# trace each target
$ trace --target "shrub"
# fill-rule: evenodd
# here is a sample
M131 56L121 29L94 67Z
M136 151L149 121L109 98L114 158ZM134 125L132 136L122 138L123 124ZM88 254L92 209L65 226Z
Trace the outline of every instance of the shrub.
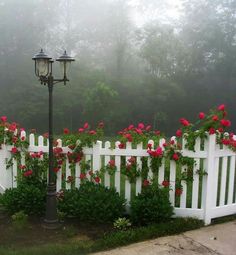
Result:
M7 189L3 195L2 194L1 202L2 204L5 208L10 214L14 214L20 211L22 211L27 214L30 215L40 215L45 211L46 189L45 185L41 184L36 185L30 184L20 183L17 188L15 188Z
M161 188L157 186L154 182L153 184L143 188L142 192L132 200L131 205L131 219L135 224L140 225L145 225L153 223L158 223L166 220L170 218L173 214L173 208L169 201L169 188Z
M22 211L21 211L17 213L16 212L13 216L12 214L12 223L15 228L19 230L24 229L22 228L26 227L28 219L28 215L26 214Z
M111 188L109 189L100 184L95 184L91 182L87 181L80 186L79 190L75 189L70 191L65 191L64 198L59 200L58 209L68 215L76 216L82 221L97 223L101 223L112 222L123 214L124 210L125 200L121 198L115 190Z

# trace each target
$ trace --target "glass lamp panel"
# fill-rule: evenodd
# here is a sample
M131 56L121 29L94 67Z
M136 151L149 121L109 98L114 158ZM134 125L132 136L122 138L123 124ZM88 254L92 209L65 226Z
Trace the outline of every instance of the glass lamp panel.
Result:
M63 76L63 77L67 77L68 73L70 69L71 63L70 61L60 61L60 64L61 72Z
M47 76L49 69L48 59L38 59L40 60L35 60L37 61L36 66L37 72L39 77L40 76Z

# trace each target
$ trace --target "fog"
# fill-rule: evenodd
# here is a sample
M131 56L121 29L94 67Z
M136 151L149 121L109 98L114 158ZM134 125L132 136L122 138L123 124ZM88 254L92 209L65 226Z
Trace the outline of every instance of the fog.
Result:
M47 108L48 92L46 87L41 85L34 73L34 64L31 57L42 48L49 55L55 58L61 55L64 49L77 60L72 64L69 76L69 85L57 84L54 90L54 114L55 132L60 133L65 126L74 131L85 122L95 125L104 120L107 133L111 135L130 124L145 123L168 134L173 134L179 125L179 118L185 117L191 120L195 119L200 111L205 112L221 103L225 103L229 110L229 117L232 121L232 127L235 127L236 121L235 111L236 105L236 0L181 0L177 1L163 0L23 0L0 0L0 103L1 115L6 115L10 121L16 121L27 129L36 128L40 133L47 132L48 106ZM53 64L56 78L61 78L57 62Z

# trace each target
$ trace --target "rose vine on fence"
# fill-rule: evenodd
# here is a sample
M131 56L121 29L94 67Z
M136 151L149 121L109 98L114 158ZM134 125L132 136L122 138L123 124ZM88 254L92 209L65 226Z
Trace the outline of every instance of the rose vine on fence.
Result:
M176 195L180 195L182 190L181 181L192 182L193 180L194 159L185 156L181 153L183 137L185 140L185 148L194 152L195 148L196 138L204 139L209 135L216 134L216 140L219 145L224 145L236 152L236 140L233 133L228 134L224 132L232 124L227 118L227 113L225 105L223 104L212 110L207 114L200 112L198 116L198 120L194 123L190 123L187 119L181 117L180 122L181 126L176 132L176 138L167 139L159 130L152 130L150 125L145 126L142 122L136 126L131 125L119 132L117 140L121 143L117 146L121 149L125 149L128 141L134 145L142 144L147 147L147 152L150 157L150 168L153 173L153 179L157 178L160 168L164 161L169 161L173 160L178 165L182 166L181 176L176 179ZM95 142L103 138L103 131L104 125L101 121L96 129L90 129L89 124L85 123L76 133L71 133L68 128L64 128L62 138L62 143L70 149L65 156L62 148L60 148L55 140L54 155L54 167L55 177L62 167L67 158L71 172L75 172L75 165L79 162L81 170L80 178L82 182L89 180L89 179L96 183L101 183L102 173L107 172L110 176L114 175L117 169L113 158L98 171L94 172L91 168L91 164L84 159L83 147L92 147ZM6 116L2 116L0 126L0 146L4 145L11 145L11 157L6 164L8 168L13 165L13 158L19 162L23 155L25 159L25 165L18 164L21 174L18 178L19 181L23 179L42 179L46 180L46 176L48 160L47 154L40 152L29 153L27 150L29 145L28 139L20 132L24 130L16 123L9 123ZM147 186L153 181L148 179L149 165L146 157L141 157L142 165L142 169L137 163L137 157L131 157L126 160L122 160L121 165L121 173L126 176L131 183L135 182L137 177L142 177L143 185ZM69 175L65 181L68 183L74 183L75 177ZM169 186L171 182L167 179L161 184L165 187ZM198 169L196 173L201 174L206 174L203 170ZM165 137L165 142L161 144L160 141ZM153 143L148 143L151 139Z

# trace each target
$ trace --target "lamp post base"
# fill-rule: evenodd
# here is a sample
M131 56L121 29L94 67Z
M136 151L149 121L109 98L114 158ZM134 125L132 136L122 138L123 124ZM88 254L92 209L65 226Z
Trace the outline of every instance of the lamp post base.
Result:
M42 227L46 229L52 229L50 230L57 229L58 229L62 227L62 225L58 220L50 221L49 221L45 219L43 219L42 222Z

